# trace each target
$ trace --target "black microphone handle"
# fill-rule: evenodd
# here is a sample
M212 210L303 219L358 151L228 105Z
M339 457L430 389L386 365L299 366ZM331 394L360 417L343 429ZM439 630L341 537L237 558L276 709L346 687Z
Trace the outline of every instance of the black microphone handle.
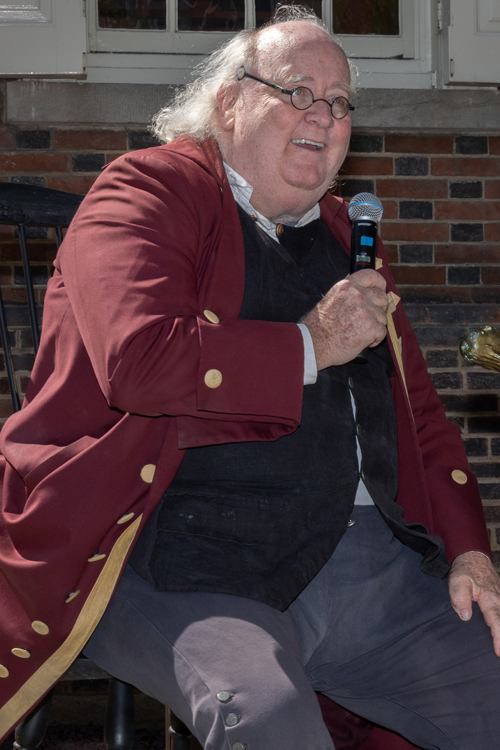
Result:
M351 244L351 252L350 273L352 274L360 270L370 268L375 270L378 225L377 222L366 219L352 221ZM358 356L351 362L361 364L366 364L368 359L369 346L361 351Z

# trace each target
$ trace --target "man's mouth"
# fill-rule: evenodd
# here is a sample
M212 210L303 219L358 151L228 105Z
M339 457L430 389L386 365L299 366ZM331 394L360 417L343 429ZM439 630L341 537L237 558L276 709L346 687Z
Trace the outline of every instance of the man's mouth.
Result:
M292 143L299 146L314 150L319 150L323 148L324 144L319 142L315 142L311 140L305 139L292 139Z

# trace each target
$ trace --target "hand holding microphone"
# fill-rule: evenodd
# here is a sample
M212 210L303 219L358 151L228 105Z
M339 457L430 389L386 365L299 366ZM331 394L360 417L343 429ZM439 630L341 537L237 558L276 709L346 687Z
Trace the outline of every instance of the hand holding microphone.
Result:
M354 259L351 266L352 275L334 285L302 322L307 325L313 340L318 370L334 365L341 365L354 360L364 348L375 346L382 342L386 334L386 318L385 311L387 306L386 287L385 279L374 270L375 265L377 226L383 210L378 198L370 194L361 194L352 199L349 208L349 215L353 223L352 242Z

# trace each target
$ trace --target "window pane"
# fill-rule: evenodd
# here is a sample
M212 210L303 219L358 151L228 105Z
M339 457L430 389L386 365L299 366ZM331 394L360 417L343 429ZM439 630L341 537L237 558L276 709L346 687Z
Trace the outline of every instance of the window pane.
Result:
M166 29L166 0L98 0L98 22L99 28L148 30L155 29L162 30Z
M245 10L244 0L178 0L178 30L183 31L237 31L244 28Z
M381 35L399 35L399 0L333 0L333 30L335 34L366 35L370 34Z
M256 26L259 27L270 20L275 10L276 6L280 1L283 5L283 0L255 0L256 18ZM298 4L307 6L311 8L320 19L322 16L321 0L299 0L295 2L292 0L287 4ZM334 4L336 0L333 0Z

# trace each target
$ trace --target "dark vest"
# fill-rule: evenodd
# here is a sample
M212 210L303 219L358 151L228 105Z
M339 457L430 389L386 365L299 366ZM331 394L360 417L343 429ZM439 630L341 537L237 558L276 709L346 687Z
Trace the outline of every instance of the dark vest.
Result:
M296 431L273 442L245 442L188 449L175 477L142 534L130 562L157 590L219 592L256 599L284 611L329 559L347 527L360 476L356 451L356 435L362 450L362 477L377 507L398 526L403 522L400 510L394 501L397 493L397 440L395 411L389 378L393 365L386 340L370 353L368 363L331 367L319 372L316 384L305 386L301 423ZM279 243L269 238L243 210L239 209L245 248L245 291L239 319L298 322L313 308L330 287L349 273L349 258L320 219L302 228L285 227ZM350 393L354 397L357 415L354 419Z

